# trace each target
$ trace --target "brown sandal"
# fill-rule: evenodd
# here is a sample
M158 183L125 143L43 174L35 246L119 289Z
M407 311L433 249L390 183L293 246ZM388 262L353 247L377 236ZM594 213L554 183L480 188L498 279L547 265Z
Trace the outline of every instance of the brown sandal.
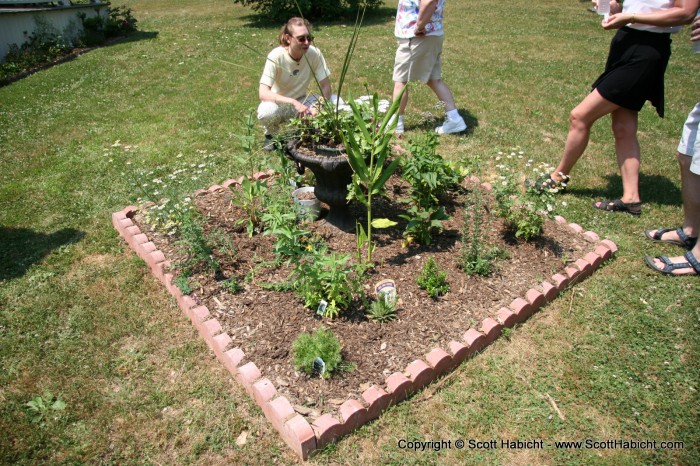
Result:
M593 203L593 207L597 209L606 211L611 212L625 212L630 214L634 216L641 216L641 210L642 202L636 202L626 203L618 199L607 201L598 201Z

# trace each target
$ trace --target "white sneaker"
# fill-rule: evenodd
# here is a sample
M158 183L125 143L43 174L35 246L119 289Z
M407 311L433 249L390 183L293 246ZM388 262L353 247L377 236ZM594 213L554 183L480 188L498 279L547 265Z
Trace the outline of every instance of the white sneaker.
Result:
M467 129L467 125L462 117L458 121L454 121L449 119L446 119L442 126L435 128L435 132L439 134L445 134L458 133L463 131Z
M402 120L398 120L398 121L394 130L394 134L398 134L399 135L404 133L404 124ZM396 114L389 121L389 125L393 123L397 118Z

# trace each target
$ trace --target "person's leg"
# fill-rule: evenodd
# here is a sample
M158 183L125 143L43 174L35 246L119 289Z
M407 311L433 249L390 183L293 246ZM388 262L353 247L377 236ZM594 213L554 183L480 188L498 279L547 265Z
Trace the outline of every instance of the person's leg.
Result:
M677 155L681 176L681 189L684 217L684 221L682 227L684 233L690 238L696 238L700 232L700 176L691 173L690 169L692 158L679 152L678 151ZM676 230L669 230L661 235L658 239L664 241L669 241L682 242ZM648 234L653 237L658 230L649 230Z
M430 80L426 83L433 91L440 101L444 103L446 112L457 109L456 107L453 96L449 88L442 79L433 79L435 80Z
M576 163L583 154L587 146L590 134L590 130L594 122L606 115L611 113L620 108L619 106L602 97L598 91L594 89L584 100L571 111L569 120L570 124L563 155L557 167L551 175L552 180L559 182L564 180L560 173L568 176Z
M620 199L626 203L640 202L639 183L640 159L640 148L637 137L638 119L638 112L623 108L619 108L612 113L612 129L615 140L615 148L623 186L623 194Z
M399 116L403 116L408 102L408 94L409 94L407 86L407 82L403 82L395 81L394 84L394 88L393 93L392 100L396 100L401 93L404 88L406 88L403 94L399 108L398 112Z

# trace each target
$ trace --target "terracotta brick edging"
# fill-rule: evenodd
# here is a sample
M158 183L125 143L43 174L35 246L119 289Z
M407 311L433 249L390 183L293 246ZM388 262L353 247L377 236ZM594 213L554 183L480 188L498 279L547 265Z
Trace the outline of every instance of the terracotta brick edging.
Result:
M187 316L216 357L251 396L288 446L305 461L312 453L374 419L390 406L404 400L475 355L499 338L503 329L525 321L545 304L553 300L568 286L579 282L589 276L608 259L612 258L618 249L615 243L607 239L601 240L596 233L584 230L580 225L569 223L561 216L555 217L555 221L596 246L594 250L570 264L560 273L543 282L481 322L479 329L469 328L463 334L460 341L451 341L446 349L438 347L407 365L403 372L395 372L385 379L384 387L372 386L363 392L360 400L350 399L343 403L334 414L326 413L309 423L305 417L297 413L287 398L278 394L275 386L245 354L240 348L231 347L232 340L206 306L200 305L195 298L182 294L173 283L173 275L167 272L169 261L139 229L132 221L138 210L136 206L130 206L112 214L112 224L129 246L149 267L154 275L175 298L181 310ZM241 177L194 193L198 195L227 188L242 183ZM255 173L254 179L265 179L275 174L271 171Z

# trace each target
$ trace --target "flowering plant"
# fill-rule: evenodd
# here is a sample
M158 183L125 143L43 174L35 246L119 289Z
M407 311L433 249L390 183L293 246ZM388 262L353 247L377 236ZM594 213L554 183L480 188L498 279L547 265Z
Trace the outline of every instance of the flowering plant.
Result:
M532 239L542 234L545 218L554 216L557 203L554 196L562 187L557 186L542 190L530 184L523 190L523 178L519 166L525 169L531 169L536 178L547 177L552 170L551 166L545 163L533 166L533 159L525 159L525 153L519 148L513 148L507 156L500 152L496 158L498 174L493 184L494 191L496 198L498 215L506 220L507 226L514 231L516 237L522 237L526 240Z

